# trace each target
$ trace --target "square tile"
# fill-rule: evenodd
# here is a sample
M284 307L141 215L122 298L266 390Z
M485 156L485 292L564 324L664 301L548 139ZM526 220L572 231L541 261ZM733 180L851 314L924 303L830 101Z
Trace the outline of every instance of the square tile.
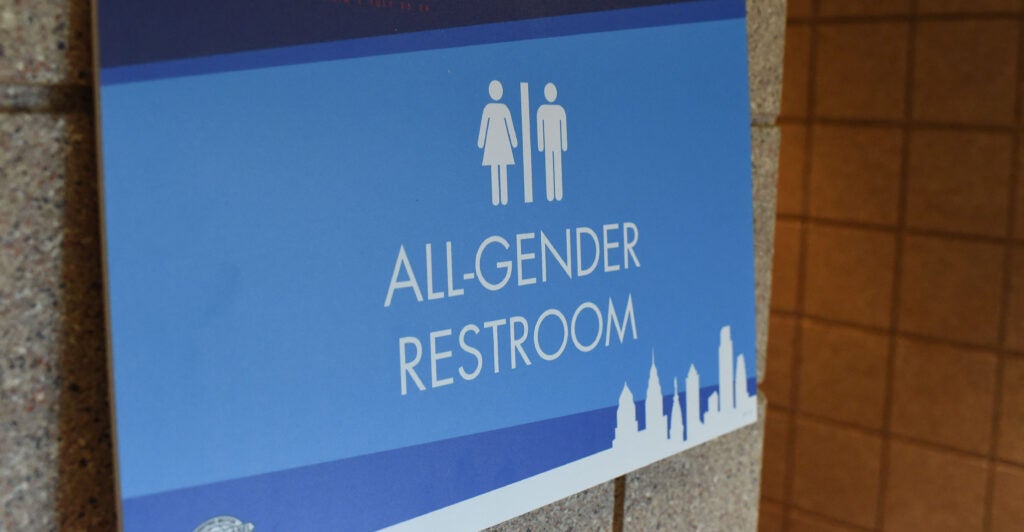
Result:
M991 532L1019 532L1024 524L1024 468L1000 464L996 464L995 469L995 477L993 498L991 514Z
M1014 237L1019 240L1024 240L1024 179L1018 178L1016 186L1015 218L1014 229ZM1020 149L1021 158L1024 159L1024 149Z
M978 344L995 345L998 338L1005 247L995 244L919 236L908 236L905 241L900 296L899 330L941 338Z
M856 430L805 420L798 420L795 455L794 480L792 504L806 510L865 527L873 527L876 520L880 476L882 441L879 437Z
M969 13L974 14L1004 12L1018 12L1022 6L1020 0L918 0L917 5L918 12L927 14L938 13Z
M903 133L899 128L879 127L831 126L822 125L812 128L813 140L810 179L810 212L811 216L840 220L895 225L898 218L903 142Z
M1002 378L999 436L997 444L997 454L1000 458L1024 465L1024 356L1016 355L1005 355Z
M781 108L781 115L787 117L794 117L798 118L807 116L808 108L808 93L810 70L810 56L811 34L810 26L803 24L789 24L786 31L783 64L783 80Z
M1018 22L1014 20L993 20L962 19L952 20L923 21L918 24L915 46L913 116L916 120L954 123L1011 125L1014 121L1014 110L1017 85L1014 75L1016 71Z
M781 134L781 145L779 155L778 190L777 195L777 210L779 214L785 214L798 215L803 214L804 189L803 184L806 165L806 141L807 129L804 125L792 124L785 124L780 126Z
M1018 177L1016 186L1015 205L1014 213L1017 215L1014 218L1014 237L1020 240L1024 240L1024 179ZM1017 151L1021 156L1017 163L1019 168L1024 168L1024 136L1021 139L1021 145L1018 146Z
M818 116L836 118L898 120L904 116L906 76L907 72L908 24L901 22L874 22L820 26L816 53L815 110Z
M812 226L808 229L804 307L807 314L848 322L879 327L888 327L891 320L892 291L894 272L895 236L891 232L826 226Z
M832 326L808 321L803 324L799 393L799 407L801 411L840 421L876 429L881 429L885 405L885 392L889 341L889 337L852 328Z
M798 322L796 318L773 313L770 318L770 326L765 380L761 387L769 402L772 406L789 407L791 403L792 371L792 366L796 348L796 341Z
M787 18L798 18L809 17L813 15L813 0L787 0Z
M784 510L782 505L768 501L762 500L759 506L758 525L757 532L782 532L785 530L784 523Z
M793 311L798 308L798 301L799 269L801 249L801 233L802 227L799 222L785 221L780 221L776 224L775 243L775 249L773 258L771 307L778 310Z
M910 12L910 0L819 0L819 16L850 16L906 14Z
M997 354L985 351L961 349L941 344L900 339L893 368L893 391L890 430L894 433L979 454L987 454L990 448L995 399Z
M993 236L1006 236L1011 181L1013 142L1012 135L965 130L958 131L920 129L913 132L911 136L907 199L907 222L910 227Z
M779 502L785 502L785 485L787 470L787 461L788 447L790 439L791 415L784 410L769 408L767 412L765 431L765 437L762 462L761 496L768 499Z
M1006 329L1005 346L1019 352L1024 352L1024 246L1017 245L1013 249L1010 276L1010 290L1008 296L1008 304L1006 320ZM1024 208L1022 203L1019 208Z
M899 532L903 531L958 532L969 530L982 530L984 518L984 503L986 484L986 460L895 441L890 441L890 456L885 507L885 522L883 528L888 531Z

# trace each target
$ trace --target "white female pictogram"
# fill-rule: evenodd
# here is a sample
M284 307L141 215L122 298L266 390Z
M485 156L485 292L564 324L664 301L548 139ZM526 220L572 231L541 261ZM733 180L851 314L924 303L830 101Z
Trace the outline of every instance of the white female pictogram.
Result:
M482 165L491 167L492 205L508 205L508 190L507 167L515 164L513 148L518 147L518 140L508 107L502 103L498 103L503 94L503 88L499 80L490 81L489 94L494 102L486 104L482 114L477 146L484 150Z

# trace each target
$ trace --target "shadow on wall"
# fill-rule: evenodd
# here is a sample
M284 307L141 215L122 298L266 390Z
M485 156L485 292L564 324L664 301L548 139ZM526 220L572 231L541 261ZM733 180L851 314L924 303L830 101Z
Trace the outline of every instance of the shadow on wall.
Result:
M114 530L116 522L110 411L108 401L107 362L100 231L98 212L96 149L91 91L86 87L51 87L51 110L67 112L67 143L65 149L65 176L62 236L60 350L58 360L60 390L58 420L59 429L57 507L60 529L89 530ZM67 60L79 82L90 83L91 67L91 22L89 2L72 2L68 23Z

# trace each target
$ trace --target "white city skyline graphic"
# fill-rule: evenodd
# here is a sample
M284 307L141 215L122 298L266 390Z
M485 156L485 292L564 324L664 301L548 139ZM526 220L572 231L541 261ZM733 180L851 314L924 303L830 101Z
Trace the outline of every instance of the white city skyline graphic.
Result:
M706 410L700 411L700 375L692 363L685 378L685 414L681 406L678 378L673 379L673 392L669 412L665 412L661 383L653 352L647 386L644 408L645 428L641 431L636 414L636 401L628 383L624 383L619 399L612 450L628 450L652 446L682 449L710 439L756 419L756 396L748 393L748 379L744 354L734 355L731 328L727 325L721 329L718 353L719 379L718 389L708 397Z
M644 409L645 429L639 429L634 396L626 381L619 395L615 432L611 447L605 450L508 485L386 528L393 531L481 528L524 513L540 505L557 501L569 493L578 492L691 448L756 421L758 413L756 394L751 395L748 386L746 361L742 354L734 357L730 325L720 329L718 355L719 377L718 389L710 395L702 417L700 405L700 376L692 363L687 373L683 393L686 400L685 414L681 406L678 379L673 379L674 392L669 412L665 412L660 378L653 355L648 379Z

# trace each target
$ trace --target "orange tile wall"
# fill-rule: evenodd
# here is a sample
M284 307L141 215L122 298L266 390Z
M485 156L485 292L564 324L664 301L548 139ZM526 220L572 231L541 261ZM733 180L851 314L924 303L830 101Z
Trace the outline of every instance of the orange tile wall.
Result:
M1022 179L1024 28L1021 0L789 0L781 126L782 140L772 304L765 390L769 404L765 443L760 529L765 530L1024 531L1024 183Z

